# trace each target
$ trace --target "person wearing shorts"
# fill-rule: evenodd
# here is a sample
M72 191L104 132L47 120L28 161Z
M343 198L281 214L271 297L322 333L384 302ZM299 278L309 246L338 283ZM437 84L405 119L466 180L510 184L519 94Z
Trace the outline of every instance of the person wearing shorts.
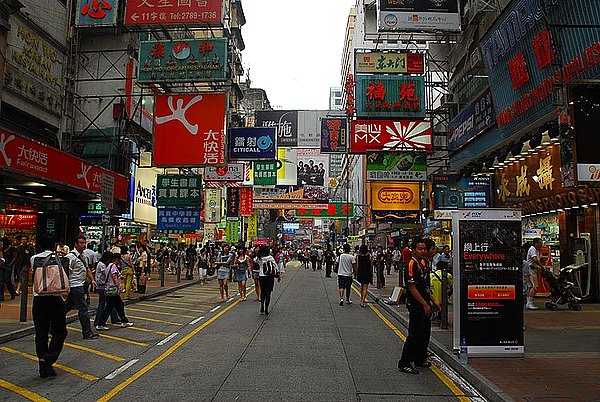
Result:
M207 250L204 246L202 249L201 247L198 257L198 266L199 284L204 286L207 282L207 274L208 266L209 262L207 254Z
M344 290L346 294L346 303L351 305L350 294L355 261L355 257L350 254L351 247L347 242L343 247L343 253L338 258L338 269L337 276L338 274L339 302L340 307L344 305Z

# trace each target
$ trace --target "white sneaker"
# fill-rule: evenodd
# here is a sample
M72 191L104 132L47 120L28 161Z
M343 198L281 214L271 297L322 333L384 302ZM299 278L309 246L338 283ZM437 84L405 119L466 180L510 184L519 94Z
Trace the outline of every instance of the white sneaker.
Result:
M110 328L107 326L95 326L96 330L99 331L108 331Z
M121 327L123 328L127 327L131 327L135 324L132 322L123 322L125 323L121 323Z
M532 303L528 303L526 307L529 310L535 310L539 308Z

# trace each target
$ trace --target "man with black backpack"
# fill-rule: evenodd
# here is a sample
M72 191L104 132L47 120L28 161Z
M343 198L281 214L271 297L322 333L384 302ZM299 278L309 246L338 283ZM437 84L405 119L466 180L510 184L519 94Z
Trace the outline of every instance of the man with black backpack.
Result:
M67 336L66 318L64 312L65 303L63 299L60 295L50 295L38 294L34 285L32 312L35 331L35 338L36 354L39 360L39 373L41 378L45 378L51 376L56 376L56 373L52 366L57 360L62 350L64 342ZM64 257L62 263L56 259L60 258L52 251L55 243L54 240L47 236L43 236L38 240L38 245L43 251L31 257L30 264L34 278L37 269L44 269L44 264L59 264L65 270L65 280L68 280L69 270L69 262ZM52 329L52 337L49 343L49 337L50 329Z

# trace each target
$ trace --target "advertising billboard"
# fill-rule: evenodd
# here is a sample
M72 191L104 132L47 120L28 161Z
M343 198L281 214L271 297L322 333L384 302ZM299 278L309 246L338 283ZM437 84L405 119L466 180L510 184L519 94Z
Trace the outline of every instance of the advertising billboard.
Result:
M206 167L204 170L204 177L205 181L214 181L218 182L229 181L237 181L241 182L244 181L245 175L245 165L242 163L230 163L223 167Z
M484 92L479 95L475 100L464 108L450 123L448 130L448 149L452 151L457 150L471 140L482 134L496 125L495 112L492 100L491 90L488 87Z
M119 0L78 0L77 4L78 4L75 17L75 23L77 27L90 27L111 26L115 26L118 12Z
M365 153L369 151L431 151L433 147L433 130L431 121L415 120L355 120L351 122L350 141L350 153Z
M294 147L298 146L298 111L294 110L270 110L268 111L256 111L255 116L255 127L275 127L277 130L277 147Z
M180 0L176 1L158 0L127 0L125 10L125 25L157 25L184 24L190 27L204 26L207 24L214 25L218 25L222 23L222 12L223 4L222 0Z
M372 181L426 181L427 177L427 157L425 152L410 152L367 152L366 159L367 162L366 167L367 180Z
M223 165L225 161L225 128L226 94L222 93L198 94L162 95L156 95L155 100L154 145L153 164L160 167L177 166L206 166Z
M458 6L458 0L409 0L405 1L389 0L377 0L378 10L377 16L378 24L378 30L383 31L426 31L430 32L445 31L455 32L460 30L460 14Z
M312 209L299 208L294 211L296 217L301 218L318 218L337 219L352 218L354 215L354 204L350 203L328 203L325 207L321 207Z
M453 268L454 290L454 312L453 345L456 350L462 345L467 347L468 354L475 356L506 356L519 357L524 355L523 318L523 286L521 244L521 212L514 210L493 210L464 210L452 212L453 243L455 247Z
M419 183L403 182L392 182L388 183L374 182L371 185L371 206L373 211L420 211L420 200L421 196Z
M458 175L433 175L432 179L434 206L434 210L451 209L474 208L491 208L494 204L492 186L492 177L487 175L479 176L465 177Z
M202 183L201 176L163 175L159 174L156 179L157 187L157 205L168 207L200 207L202 200Z
M320 145L321 153L346 153L348 145L347 129L348 127L346 117L328 117L321 119L321 138Z
M244 161L261 160L272 160L276 159L276 131L275 127L246 127L242 128L235 128L231 129L228 141L229 160L240 160Z
M241 187L240 190L240 216L248 216L252 215L253 211L253 187Z
M421 53L412 53L393 51L371 51L367 52L355 52L355 74L424 74L424 55Z
M171 230L194 231L200 229L200 210L196 209L182 208L183 209L173 208L157 208L157 230Z
M240 188L227 187L226 192L226 201L227 199L226 216L228 218L236 218L240 216Z
M138 83L173 82L188 82L221 81L226 80L227 64L227 52L228 42L227 38L215 38L211 39L197 39L152 41L140 42L139 57Z
M319 149L297 149L297 185L327 186L329 182L328 167L329 169L329 156L325 154L321 154Z
M205 191L205 200L204 223L219 223L221 220L221 188L207 188Z
M426 105L424 78L421 76L398 76L376 75L358 75L355 77L356 83L355 97L356 99L356 116L361 117L390 118L424 118Z
M157 225L157 199L156 182L157 176L160 171L159 169L151 168L143 168L137 167L134 174L133 205L133 217L136 222L144 223L153 225Z

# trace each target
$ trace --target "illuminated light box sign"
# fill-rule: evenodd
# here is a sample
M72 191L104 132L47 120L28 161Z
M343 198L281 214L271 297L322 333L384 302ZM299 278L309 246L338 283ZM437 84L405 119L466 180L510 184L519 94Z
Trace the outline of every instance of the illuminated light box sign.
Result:
M409 77L397 76L375 75L360 75L356 77L356 112L358 117L395 118L424 118L426 105L425 98L425 91L424 78L413 76Z

